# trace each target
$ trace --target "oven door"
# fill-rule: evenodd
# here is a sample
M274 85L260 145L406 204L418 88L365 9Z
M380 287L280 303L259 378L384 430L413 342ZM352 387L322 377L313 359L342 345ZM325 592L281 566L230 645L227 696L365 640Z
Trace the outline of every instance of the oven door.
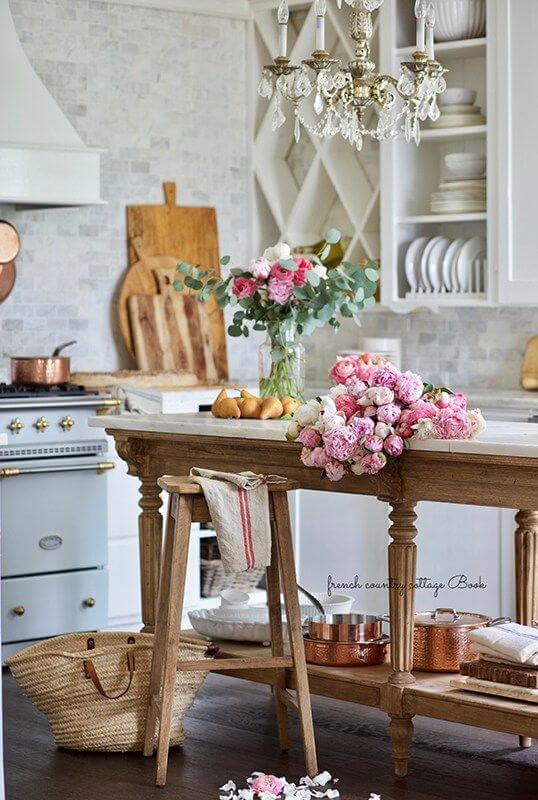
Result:
M7 577L84 569L104 566L107 562L107 470L115 467L113 463L83 457L79 458L39 460L0 464L0 494L2 578Z

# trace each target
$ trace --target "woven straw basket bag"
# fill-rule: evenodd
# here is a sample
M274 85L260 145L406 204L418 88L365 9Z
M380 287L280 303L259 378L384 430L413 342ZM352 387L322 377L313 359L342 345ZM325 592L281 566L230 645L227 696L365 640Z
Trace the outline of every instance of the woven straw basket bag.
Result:
M143 746L153 645L153 634L119 632L81 633L57 637L28 647L6 661L24 694L48 718L57 746L84 751L141 751ZM177 672L173 704L171 745L180 745L185 739L182 721L206 676L205 672ZM208 654L207 645L183 639L180 645L179 660L197 660Z

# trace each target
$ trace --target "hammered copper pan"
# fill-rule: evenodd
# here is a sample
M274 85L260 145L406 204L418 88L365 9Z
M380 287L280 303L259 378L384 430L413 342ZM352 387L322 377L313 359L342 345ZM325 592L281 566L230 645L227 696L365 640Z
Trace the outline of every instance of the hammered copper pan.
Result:
M387 644L390 642L387 635L375 640L362 642L342 642L317 640L305 635L304 639L306 662L312 664L322 666L358 667L379 665L385 662Z
M11 357L11 380L13 384L28 386L44 386L64 384L70 381L70 357L60 356L60 352L66 347L76 343L72 341L59 346L51 356L27 357Z
M363 642L381 638L382 632L382 621L380 617L372 615L358 614L345 614L319 615L311 617L306 620L307 633L311 639L338 642Z

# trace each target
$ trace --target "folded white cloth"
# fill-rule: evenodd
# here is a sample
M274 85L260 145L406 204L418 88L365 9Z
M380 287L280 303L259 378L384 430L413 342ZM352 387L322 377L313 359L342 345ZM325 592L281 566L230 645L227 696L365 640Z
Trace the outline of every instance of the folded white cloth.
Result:
M532 664L534 658L538 656L538 629L514 623L503 623L489 627L476 629L469 632L468 637L473 644L478 646L480 653L484 652L490 655L503 659L507 658L518 664Z
M194 482L198 483L202 488L216 533L225 572L238 572L270 566L271 558L271 534L267 483L283 483L287 479L276 475L257 475L251 472L237 473L227 473L193 467L190 474Z
M534 655L524 662L500 655L496 650L493 650L483 645L471 643L470 647L471 651L479 655L482 659L498 663L521 666L522 664L533 668L538 667L538 655Z
M538 703L538 689L510 685L464 676L459 676L451 679L450 684L452 688L499 696L516 700L521 700L534 703Z

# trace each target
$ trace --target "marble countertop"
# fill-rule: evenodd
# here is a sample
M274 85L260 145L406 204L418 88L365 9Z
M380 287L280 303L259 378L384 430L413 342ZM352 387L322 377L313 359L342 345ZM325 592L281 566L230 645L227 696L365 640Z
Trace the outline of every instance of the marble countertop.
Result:
M201 436L214 436L235 439L244 439L264 441L285 441L285 433L289 423L285 421L273 420L264 421L256 420L223 420L214 418L210 413L192 413L188 414L127 414L103 417L92 417L89 422L91 427L132 431ZM445 440L415 441L411 443L411 450L481 454L486 455L520 456L538 458L538 425L524 422L503 422L493 421L488 423L488 428L477 438L469 441Z

